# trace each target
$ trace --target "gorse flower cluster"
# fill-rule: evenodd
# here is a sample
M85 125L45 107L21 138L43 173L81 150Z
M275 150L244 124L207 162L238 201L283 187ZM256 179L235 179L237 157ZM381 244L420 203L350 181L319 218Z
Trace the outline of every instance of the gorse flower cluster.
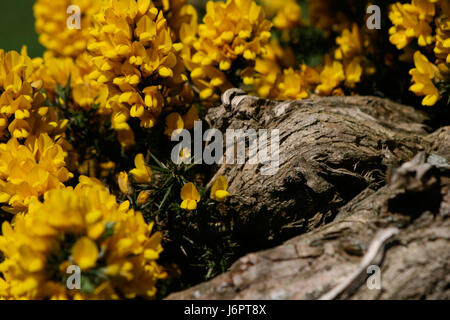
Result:
M47 49L39 64L38 69L35 73L35 78L44 80L44 88L51 98L55 98L55 86L66 86L70 77L74 108L89 108L95 103L99 103L100 107L104 107L108 93L107 86L98 84L88 78L95 67L86 51L89 38L89 31L93 24L93 15L100 10L102 1L86 0L59 0L55 1L37 0L34 6L34 10L36 21L36 29L40 35L39 40ZM79 28L72 29L67 27L67 8L72 5L79 6L81 14Z
M403 49L410 50L414 40L417 40L417 45L425 51L426 55L422 54L419 50L415 51L414 56L414 62L415 68L411 69L410 72L413 84L411 85L410 90L419 96L424 96L422 104L426 106L433 106L441 98L439 90L440 84L450 80L450 3L446 0L412 0L412 2L403 4L399 3L393 4L390 9L389 17L393 24L389 31L391 35L390 40L399 50ZM430 54L431 48L434 55Z
M302 10L299 4L295 0L279 1L261 0L263 6L267 14L272 20L273 26L281 30L291 29L301 24Z
M139 212L129 209L127 201L118 206L116 200L100 182L81 177L80 182L75 189L69 188L54 190L46 193L42 202L34 198L30 204L28 214L15 217L14 228L7 222L3 222L0 240L0 249L6 257L0 265L0 270L4 276L4 280L0 279L0 295L6 298L47 299L93 299L110 299L144 297L154 297L156 292L155 285L156 281L167 276L156 262L162 250L161 243L161 234L157 232L152 234L152 224L147 225ZM71 265L77 265L81 270L81 291L69 290L65 284L69 275L66 269Z
M378 41L376 33L358 25L351 17L360 5L366 8L369 4L362 2L357 4L353 1L328 1L308 1L309 20L301 20L301 8L294 8L297 4L287 1L286 6L278 6L275 2L261 1L270 14L275 30L281 31L279 40L275 39L271 40L264 55L256 61L254 79L244 79L246 83L254 84L254 90L258 95L275 99L300 99L310 97L315 94L324 95L333 95L356 94L363 89L361 84L366 85L377 71L377 63L383 62L377 57L382 56L386 61L390 61L389 53L381 52L371 44ZM448 96L449 68L449 3L445 0L414 0L410 3L394 3L389 6L389 18L393 25L389 30L389 41L399 49L405 49L405 54L400 58L416 66L410 70L412 84L409 90L420 96L424 96L422 104L428 106L435 105L444 92ZM323 63L313 67L305 65L303 61L296 61L293 52L299 50L299 46L290 47L293 42L292 35L296 35L295 31L309 26L309 24L322 29L327 37L335 34L335 48L325 55ZM411 53L414 47L413 39L424 52ZM289 14L285 13L289 6ZM293 20L287 17L297 17Z
M350 28L344 28L336 39L336 50L325 56L324 65L315 67L307 66L303 61L298 66L291 47L283 48L277 40L272 40L268 46L265 54L261 59L257 59L255 68L256 74L254 81L250 78L247 82L255 85L255 90L260 96L283 100L307 98L314 94L325 95L344 95L343 88L352 89L360 82L363 74L369 74L374 72L373 68L365 56L366 45L357 25L353 24ZM290 37L286 32L302 26L301 15L301 9L290 9L291 18L295 17L296 23L288 23L289 19L284 16L286 7L278 9L278 13L274 18L274 26L282 32L281 37ZM282 19L283 23L275 22ZM269 8L275 5L268 4ZM294 1L293 6L298 6Z
M336 89L344 80L344 86L348 88L354 88L361 80L363 75L369 75L375 72L373 64L367 59L365 53L367 50L367 41L364 41L364 35L361 34L358 26L354 23L350 29L344 29L340 35L336 39L337 48L334 52L334 59L328 59L323 70L320 75L321 83L316 89L320 94L328 95L334 91L333 93L342 92L340 88Z
M14 51L6 52L0 49L0 142L6 141L10 136L19 139L26 138L31 134L38 135L41 133L46 133L51 134L56 137L63 133L67 122L66 120L60 119L55 111L44 105L46 97L39 91L43 84L43 80L38 80L34 81L33 74L39 66L39 59L32 59L28 57L26 49L19 53Z
M87 43L89 36L89 29L92 25L93 14L97 12L102 1L94 0L37 0L34 6L34 13L36 20L35 26L36 30L39 34L39 41L50 51L58 56L75 58L86 50ZM67 11L71 5L77 6L82 14L80 18L80 23L79 28L67 28L67 22L68 18Z
M53 52L47 51L44 55L33 77L44 81L44 87L50 99L54 100L56 96L56 88L65 86L70 81L70 86L72 94L71 108L76 109L84 109L89 110L94 104L98 104L100 108L98 113L109 114L105 107L108 95L108 88L105 84L100 84L89 78L90 73L94 71L95 67L87 53L85 52L75 58L67 57L61 57L55 56ZM58 101L63 104L65 102Z
M122 144L126 145L134 142L133 133L127 121L130 117L139 118L141 126L147 128L153 127L163 109L178 106L184 103L183 88L182 83L187 79L183 73L183 65L179 55L183 44L173 42L170 29L162 12L149 1L133 1L112 1L104 3L99 13L94 16L94 26L90 31L92 39L87 46L96 68L89 76L93 80L108 86L109 92L106 108L112 110L112 127L119 131L119 138Z
M37 136L30 136L21 144L16 138L12 138L6 143L0 145L0 203L3 205L1 209L11 213L25 212L29 204L32 199L41 197L47 190L63 188L64 184L72 175L66 168L65 159L68 153L63 150L62 146L56 143L45 133Z
M182 201L180 207L189 211L197 209L197 203L201 200L201 196L193 182L189 182L182 187L180 194ZM219 176L213 185L211 189L210 198L219 202L223 202L231 194L227 191L228 187L228 182L224 176Z
M435 3L440 2L437 0L413 0L412 3L408 3L404 4L398 3L393 4L389 13L389 17L393 24L389 31L391 35L390 40L398 49L402 49L405 47L415 38L420 46L425 46L429 45L433 42L432 29L430 24L434 19L436 11Z
M392 23L385 31L367 29L364 19L368 1L350 0L287 0L283 1L255 0L194 1L182 0L36 0L34 5L35 27L45 51L41 57L31 58L24 46L21 52L0 50L0 250L0 299L93 299L158 298L167 293L164 280L161 284L162 290L157 292L157 280L173 279L186 269L183 285L207 279L227 269L239 251L233 217L228 217L225 209L234 195L225 176L217 176L212 167L192 162L195 150L180 150L180 164L172 163L173 135L183 129L192 130L195 122L204 120L209 107L219 104L221 93L234 86L266 99L293 100L336 95L378 94L419 105L418 95L423 105L440 107L448 103L450 88L450 5L448 0L412 0L407 3L397 3L393 0L378 0L373 3L383 7L384 23ZM76 11L67 11L70 6L80 9L80 28L68 28L68 18L77 23ZM79 289L69 289L76 282L73 266L79 268ZM212 239L218 238L223 245L219 246Z
M232 78L244 78L253 72L253 66L256 58L262 54L270 36L271 23L265 17L264 10L253 1L243 0L230 0L226 2L208 2L206 8L206 14L203 19L203 23L198 25L194 16L191 22L182 25L180 35L184 48L182 57L186 67L190 72L190 77L200 93L200 98L204 100L217 100L220 93L234 85L240 85Z

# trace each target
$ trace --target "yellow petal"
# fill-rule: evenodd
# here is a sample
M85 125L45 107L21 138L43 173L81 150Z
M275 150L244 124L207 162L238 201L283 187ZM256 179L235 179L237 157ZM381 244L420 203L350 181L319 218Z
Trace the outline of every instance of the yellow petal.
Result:
M72 256L75 263L83 270L88 269L95 266L99 252L97 246L94 241L93 241L87 237L83 237L78 240L75 244L72 249Z
M214 183L211 189L211 196L210 194L211 199L213 199L217 200L216 197L217 192L220 190L226 191L228 188L228 182L226 178L222 175L218 177L218 178Z
M191 182L189 182L182 187L181 192L181 199L184 200L189 200L200 201L200 195L197 189L193 183Z
M124 171L123 171L119 173L118 180L118 184L120 189L123 194L128 194L130 191L130 185L128 177L128 174Z
M187 210L195 210L197 207L197 202L193 200L187 200Z
M230 193L228 191L222 190L218 190L217 192L216 190L215 196L215 200L219 202L221 202L225 200L226 198L230 196Z
M105 230L105 226L103 223L99 222L89 227L87 233L90 238L95 240L99 238L103 234Z

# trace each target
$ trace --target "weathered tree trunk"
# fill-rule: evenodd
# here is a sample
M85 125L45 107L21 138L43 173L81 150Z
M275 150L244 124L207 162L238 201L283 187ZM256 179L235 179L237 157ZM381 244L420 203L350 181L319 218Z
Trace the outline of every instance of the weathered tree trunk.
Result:
M250 254L238 260L228 272L210 281L179 293L172 294L169 299L314 299L354 298L361 299L450 298L450 127L444 127L429 135L425 125L426 115L412 108L374 97L336 97L287 102L275 102L242 95L237 91L228 91L224 96L222 105L209 111L207 118L212 127L225 131L229 129L278 129L280 133L280 160L278 173L271 175L260 175L261 165L222 165L217 174L224 174L230 183L229 190L232 196L222 207L223 212L234 216L234 228L242 243L256 248L291 235L300 235L273 249ZM365 283L369 266L379 266L381 270L381 289L370 289Z
M220 129L224 132L228 129L268 129L268 137L273 129L279 130L279 170L274 175L261 175L261 165L238 165L234 164L222 166L218 173L224 173L230 183L229 191L234 196L222 208L229 214L234 215L236 232L249 248L257 248L278 239L282 240L294 235L308 231L329 221L335 216L339 208L369 186L376 188L383 184L386 170L412 158L418 151L430 149L430 142L425 138L427 133L423 124L427 117L412 108L374 97L337 97L285 102L279 103L248 96L233 95L227 90L222 106L210 110L206 118L212 127Z

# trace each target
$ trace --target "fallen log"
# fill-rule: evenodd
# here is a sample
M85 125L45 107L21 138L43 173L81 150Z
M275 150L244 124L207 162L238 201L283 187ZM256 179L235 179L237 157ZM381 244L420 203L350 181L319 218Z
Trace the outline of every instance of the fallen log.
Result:
M274 175L261 175L261 164L223 164L216 176L223 173L230 183L229 190L233 196L222 206L222 210L233 217L235 232L241 244L245 244L251 250L278 243L291 237L311 230L332 220L340 208L369 186L375 190L384 184L386 170L393 168L410 159L419 151L432 149L433 139L427 139L426 115L413 108L375 97L330 97L295 101L277 102L244 95L237 89L231 89L224 94L222 105L209 110L206 118L211 126L225 132L229 129L254 129L279 130L279 169Z
M392 174L387 185L375 191L364 190L340 210L335 221L292 239L275 248L246 255L233 264L229 271L209 281L169 296L168 299L450 299L450 158L420 153L412 160L404 164ZM449 147L449 135L439 144Z

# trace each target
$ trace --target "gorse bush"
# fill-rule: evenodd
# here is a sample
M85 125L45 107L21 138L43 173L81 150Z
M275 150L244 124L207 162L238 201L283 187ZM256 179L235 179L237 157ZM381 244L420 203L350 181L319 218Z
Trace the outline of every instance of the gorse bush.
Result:
M142 215L128 207L129 202L118 203L101 182L83 176L76 188L55 189L46 193L42 202L35 198L30 202L27 214L16 216L13 229L8 222L3 223L0 247L5 256L5 260L0 266L5 280L1 280L0 291L5 298L51 299L84 298L106 299L117 298L152 297L156 294L155 284L158 279L164 278L166 274L156 262L162 249L160 242L162 235L158 232L151 234L153 224L147 225ZM69 290L65 287L66 267L75 263L84 272L81 281L81 291Z
M303 1L229 0L225 1L149 0L35 0L34 12L39 40L46 50L42 57L30 58L25 47L20 52L0 50L0 217L2 224L0 240L0 299L91 299L158 298L226 271L232 261L249 249L235 238L233 217L219 212L233 195L224 176L215 177L214 167L203 164L176 164L171 161L172 133L194 129L194 122L202 120L209 107L219 104L221 94L229 88L238 87L253 95L276 100L297 100L319 96L370 94L384 96L400 102L439 109L448 108L450 87L450 5L448 0L374 1L346 0ZM369 29L366 24L368 5L381 7L381 29ZM72 5L80 9L80 28L69 28L67 8ZM66 271L73 265L79 267L81 288L75 290L68 287L71 274ZM192 150L183 149L178 156L183 159L194 158Z

